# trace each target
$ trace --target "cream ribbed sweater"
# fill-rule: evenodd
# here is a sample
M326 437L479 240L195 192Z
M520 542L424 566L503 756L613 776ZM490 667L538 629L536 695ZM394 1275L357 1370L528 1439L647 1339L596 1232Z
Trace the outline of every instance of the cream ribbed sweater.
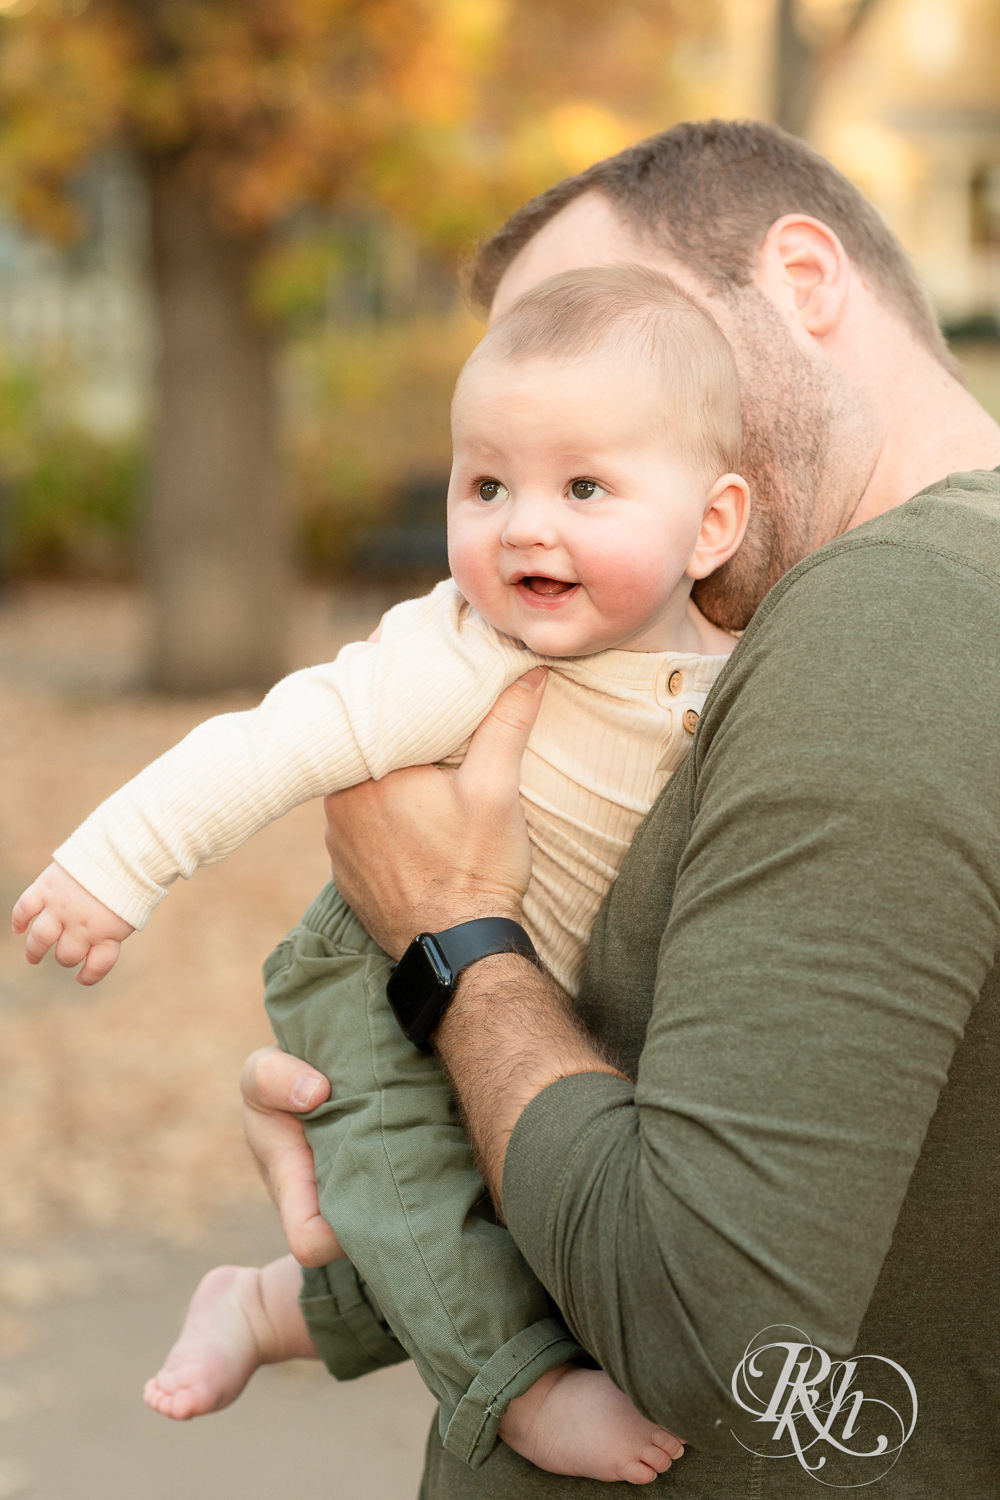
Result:
M532 876L524 905L525 921L544 963L564 987L574 994L593 920L638 824L688 748L703 699L728 657L608 651L584 658L560 660L539 657L489 625L468 605L449 579L423 598L403 603L385 615L379 642L348 645L334 662L296 672L276 685L256 709L209 719L105 801L53 855L84 887L132 925L141 928L174 879L226 856L262 827L307 800L404 766L460 759L471 734L504 688L540 661L552 669L523 763L521 792L532 848Z

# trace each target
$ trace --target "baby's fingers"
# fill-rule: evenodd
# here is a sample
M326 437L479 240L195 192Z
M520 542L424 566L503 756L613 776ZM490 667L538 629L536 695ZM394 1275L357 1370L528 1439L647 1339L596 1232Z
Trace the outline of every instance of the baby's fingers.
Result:
M77 977L78 983L87 986L96 984L108 974L117 961L121 947L120 941L108 939L94 945L90 949L85 962Z
M63 924L59 917L49 908L43 908L34 920L25 942L25 955L29 963L38 964L44 956L59 940L63 932Z
M13 932L23 933L44 908L44 898L37 890L37 881L24 891L16 903L12 911L11 920Z
M53 955L58 963L64 968L74 968L86 958L90 950L90 940L79 931L65 926L56 943Z

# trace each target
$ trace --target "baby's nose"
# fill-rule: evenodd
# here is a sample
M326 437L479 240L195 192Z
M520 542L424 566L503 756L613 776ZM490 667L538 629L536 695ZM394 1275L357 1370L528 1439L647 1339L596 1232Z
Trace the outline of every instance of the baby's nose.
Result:
M549 508L542 504L517 503L509 508L503 531L503 542L511 548L526 548L534 546L553 546L558 538L555 524Z

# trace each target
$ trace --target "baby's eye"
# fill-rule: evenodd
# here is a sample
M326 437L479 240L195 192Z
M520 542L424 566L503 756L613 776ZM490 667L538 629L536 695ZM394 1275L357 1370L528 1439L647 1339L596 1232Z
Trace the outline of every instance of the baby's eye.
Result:
M570 492L573 498L580 500L588 500L596 498L606 492L597 482L589 479L580 478L573 480L570 486Z
M506 487L501 482L494 479L483 479L478 482L477 492L480 500L489 503L503 498L507 494Z

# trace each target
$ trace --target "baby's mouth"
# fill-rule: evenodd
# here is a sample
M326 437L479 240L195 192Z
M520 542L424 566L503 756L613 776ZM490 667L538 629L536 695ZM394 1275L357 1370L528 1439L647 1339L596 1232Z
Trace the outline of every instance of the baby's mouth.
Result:
M556 597L569 591L576 587L574 583L538 575L529 575L517 580L520 586L537 595L544 597Z

